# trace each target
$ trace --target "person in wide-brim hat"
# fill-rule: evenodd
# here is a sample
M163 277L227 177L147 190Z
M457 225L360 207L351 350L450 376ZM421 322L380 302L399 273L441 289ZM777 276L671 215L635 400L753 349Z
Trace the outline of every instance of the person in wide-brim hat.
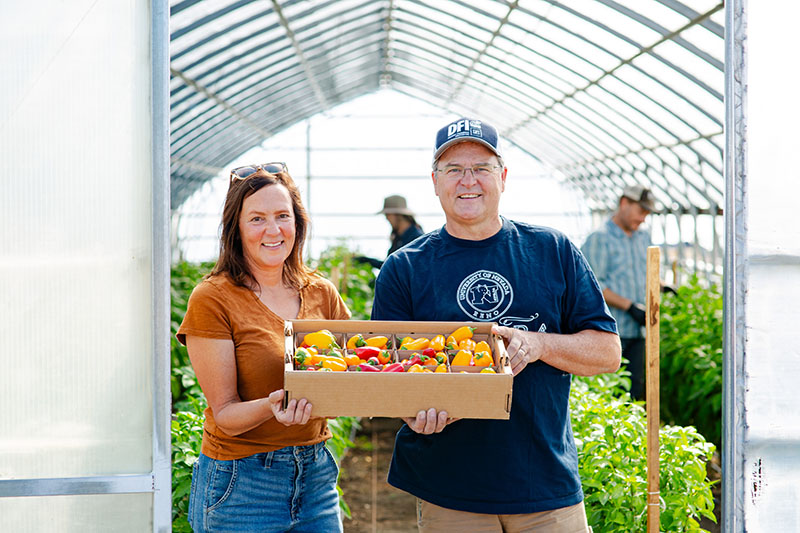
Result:
M406 198L400 195L392 195L385 198L383 208L376 214L383 214L392 227L392 232L390 236L391 244L386 257L423 234L423 230L415 219L415 214L412 210L408 208ZM369 257L359 256L354 259L359 261L368 263L376 268L381 268L383 261Z

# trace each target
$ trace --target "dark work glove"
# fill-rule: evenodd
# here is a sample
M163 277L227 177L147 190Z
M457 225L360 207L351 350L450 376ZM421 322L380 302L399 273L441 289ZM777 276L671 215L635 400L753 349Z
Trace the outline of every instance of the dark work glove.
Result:
M353 256L353 261L357 263L367 264L374 268L380 269L382 267L383 261L376 259L364 256Z
M677 295L677 290L671 285L667 284L663 284L661 287L661 292L664 293L671 293L675 295Z
M644 306L640 304L634 302L626 311L640 326L644 326L646 322L646 310Z

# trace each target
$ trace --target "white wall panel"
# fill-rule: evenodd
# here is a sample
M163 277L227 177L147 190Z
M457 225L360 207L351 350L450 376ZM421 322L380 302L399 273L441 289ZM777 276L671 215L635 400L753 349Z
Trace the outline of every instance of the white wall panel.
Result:
M797 398L800 373L800 226L797 222L797 200L800 195L800 102L795 95L800 77L792 59L797 51L795 22L800 15L800 5L795 2L781 2L779 14L771 3L747 2L746 7L747 37L745 41L746 91L744 150L746 169L743 200L738 210L743 221L737 237L744 245L745 264L738 277L744 282L744 305L736 314L744 323L739 340L743 348L743 366L744 388L736 392L743 400L743 439L740 458L744 481L741 486L744 516L744 532L800 531L800 411Z
M119 494L117 495L91 495L19 498L0 498L0 523L3 527L3 531L17 533L30 532L87 533L140 533L152 531L152 494Z
M11 481L134 474L150 476L154 470L154 391L156 387L154 317L154 202L159 184L153 180L153 65L151 55L151 3L143 0L50 0L30 4L5 1L0 8L0 148L2 152L0 200L0 407L0 496L8 494ZM0 498L0 531L142 531L153 526L153 494Z

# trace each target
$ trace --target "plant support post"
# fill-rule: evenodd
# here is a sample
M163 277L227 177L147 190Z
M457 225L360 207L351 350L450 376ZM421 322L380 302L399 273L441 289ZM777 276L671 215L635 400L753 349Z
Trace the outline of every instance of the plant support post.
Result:
M650 246L647 251L646 296L646 408L647 420L647 469L648 475L647 520L647 533L656 533L660 531L659 445L659 428L660 424L659 413L659 386L659 352L660 292L661 288L660 277L660 249L656 246Z

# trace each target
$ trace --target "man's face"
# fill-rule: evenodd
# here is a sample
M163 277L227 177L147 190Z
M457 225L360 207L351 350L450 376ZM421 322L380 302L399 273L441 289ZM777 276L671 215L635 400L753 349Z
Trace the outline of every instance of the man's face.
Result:
M632 233L636 231L650 213L650 211L644 208L638 203L627 198L623 197L620 202L620 206L618 214L618 221L620 226L624 231Z
M496 155L483 145L472 142L462 142L451 147L442 154L432 175L436 194L445 213L448 226L453 224L465 227L478 227L483 223L496 221L499 216L499 206L500 196L504 189L506 174L506 168L493 168L500 165ZM476 166L488 166L493 169L487 176L476 176L472 169ZM460 167L466 169L463 175L449 176L442 169Z

